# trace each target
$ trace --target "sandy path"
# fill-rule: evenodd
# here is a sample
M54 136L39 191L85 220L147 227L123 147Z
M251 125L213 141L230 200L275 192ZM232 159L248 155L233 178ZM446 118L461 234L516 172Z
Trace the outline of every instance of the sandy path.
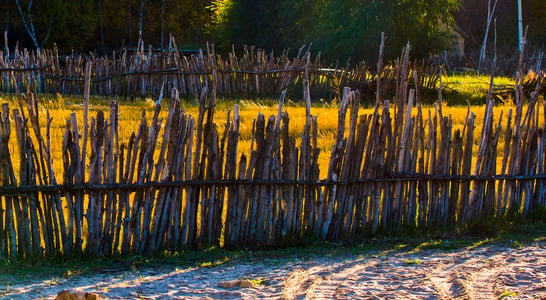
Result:
M22 283L7 275L0 275L0 297L22 299L52 298L61 290L94 292L112 299L129 298L160 299L170 298L199 299L205 298L222 299L252 299L256 298L281 299L496 299L507 295L515 299L546 299L546 241L543 240L517 249L498 243L473 249L462 249L454 251L425 250L411 251L392 250L373 254L311 257L302 259L290 258L254 260L205 268L181 268L163 267L157 270L130 271L114 271L89 277L80 276L72 278L37 278L25 279ZM253 287L238 287L239 279ZM236 285L231 288L223 288L228 280L228 286Z

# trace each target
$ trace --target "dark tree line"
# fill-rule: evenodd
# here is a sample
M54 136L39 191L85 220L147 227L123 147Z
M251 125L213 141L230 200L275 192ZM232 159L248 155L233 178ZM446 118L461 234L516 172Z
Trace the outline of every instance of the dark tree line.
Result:
M401 49L410 41L413 57L421 58L438 53L455 55L459 53L453 50L460 35L465 39L465 53L472 54L479 52L484 38L487 21L487 0L302 0L255 1L247 0L217 0L212 3L213 18L210 28L211 37L221 49L231 49L232 44L239 46L245 44L256 45L265 49L281 50L288 47L296 48L303 44L313 43L315 51L320 50L326 59L331 61L338 60L343 64L349 57L355 62L362 60L375 61L379 46L381 32L386 32L387 38L386 58L398 57ZM496 19L497 45L499 52L509 56L518 50L517 19L517 0L499 0L494 16ZM529 26L528 35L528 49L542 49L546 40L546 0L523 0L523 26ZM488 40L493 41L495 28L491 28ZM489 54L493 43L488 43Z
M25 47L51 48L55 42L61 52L79 51L92 51L96 50L103 53L124 47L137 47L138 40L141 33L146 44L151 44L157 48L167 46L171 32L184 45L195 48L197 42L205 42L204 28L210 20L209 0L182 1L178 0L34 0L4 0L0 7L1 15L2 31L7 31L10 45L14 46L15 42L20 42Z
M2 30L7 32L11 48L19 41L21 47L38 48L51 48L55 42L61 53L95 51L99 54L122 48L136 48L140 36L155 48L167 48L170 33L176 38L179 47L188 48L203 47L206 41L211 41L219 52L230 51L233 46L238 50L244 45L254 45L261 48L278 52L287 48L292 48L292 55L301 45L312 43L313 52L321 51L325 61L345 63L350 57L354 63L362 60L375 61L381 32L386 32L387 38L386 58L396 57L409 40L413 57L426 57L431 54L448 52L454 47L455 31L465 38L466 52L479 51L485 32L488 1L460 0L214 0L5 0L0 3L0 18ZM497 46L507 53L517 50L517 0L498 0L496 11ZM528 36L529 46L543 49L546 35L546 0L523 0L524 24L529 26Z
M454 24L451 12L458 10L459 0L410 1L376 0L303 0L299 1L283 0L276 1L226 0L213 1L213 23L210 31L213 38L220 41L219 48L229 48L233 42L238 46L245 43L257 45L266 49L280 50L289 47L295 48L304 43L313 43L315 49L320 50L325 56L344 60L350 58L372 57L376 55L379 44L380 33L384 31L388 37L387 57L394 57L409 40L417 56L422 56L449 47L451 37L449 33Z

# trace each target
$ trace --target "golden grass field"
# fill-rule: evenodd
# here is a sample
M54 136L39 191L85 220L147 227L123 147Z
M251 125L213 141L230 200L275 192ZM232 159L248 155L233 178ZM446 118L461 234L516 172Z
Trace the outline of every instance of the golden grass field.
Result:
M53 119L51 126L52 160L58 181L62 183L62 143L66 121L72 112L76 112L80 131L83 117L81 98L58 96L38 96L42 134L45 138L46 111L48 110ZM250 149L250 145L252 125L259 112L267 117L277 114L277 103L273 100L226 100L218 99L215 114L216 123L219 135L223 134L228 109L233 110L234 104L238 103L240 107L240 124L239 155L243 153L248 154ZM326 177L329 159L337 130L338 114L338 106L336 102L319 102L312 105L311 114L317 116L318 132L318 146L321 150L319 165L322 179ZM127 143L131 134L138 129L141 118L142 110L146 110L146 116L149 123L153 114L155 103L153 99L148 98L129 102L121 102L119 108L119 143ZM284 107L290 117L290 134L298 140L305 124L305 105L288 100ZM468 106L451 106L443 105L443 112L444 116L451 116L453 127L453 133L457 129L463 129L468 110ZM473 151L475 159L478 149L479 137L483 120L485 105L471 106L470 111L476 114L474 147ZM97 110L103 110L107 117L109 108L108 104L109 100L105 98L91 98L88 117L96 116ZM512 108L515 114L515 106L503 104L494 107L494 123L498 122L503 112L503 131L506 126L508 111ZM15 134L12 132L10 140L10 149L16 174L18 170L18 154ZM197 119L198 111L197 101L185 101L181 104L187 112ZM0 103L9 102L11 110L20 107L15 96L0 96ZM428 124L429 111L434 117L435 106L424 106L423 111L424 122ZM500 135L497 155L499 166L501 161L504 143L504 135ZM162 102L162 111L160 115L164 125L169 105L168 100ZM373 113L373 108L366 108L360 107L359 115ZM160 133L157 146L159 148L162 141L162 134ZM391 106L391 117L394 117L394 107ZM418 109L414 108L413 113L417 113ZM349 122L347 114L346 127Z

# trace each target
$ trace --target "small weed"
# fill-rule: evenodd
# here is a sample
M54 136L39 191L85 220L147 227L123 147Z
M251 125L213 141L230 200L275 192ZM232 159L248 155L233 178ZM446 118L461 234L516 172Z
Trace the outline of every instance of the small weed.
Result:
M421 263L422 262L418 259L407 259L402 261L404 262L404 263L408 265L420 265Z
M417 246L417 248L422 250L429 249L451 250L453 250L458 249L462 247L460 241L444 240L439 239L441 240L433 240L425 242Z
M138 270L134 261L133 261L131 265L131 272L134 273L138 273Z
M59 277L55 277L53 278L49 279L51 280L46 280L45 283L47 283L49 285L59 285L61 283L61 279Z
M153 107L156 105L155 101L151 98L145 98L145 101L146 105Z
M72 278L80 275L81 274L81 270L75 270L67 269L62 275L64 279Z
M498 298L499 299L503 299L509 297L513 297L517 296L517 293L514 291L505 290L505 291L500 294Z
M472 243L471 249L472 248L476 248L486 244L492 241L491 239L487 238L488 239L483 239Z
M225 258L212 261L206 261L199 264L198 263L198 267L203 268L207 268L219 266L224 264L228 262L229 261L229 257L225 257Z
M394 250L399 250L404 249L410 246L409 244L405 243L399 243L401 244L396 244L394 248L396 249Z
M254 279L245 279L250 282L251 282L253 286L260 286L265 285L265 280L262 278L256 278Z
M522 243L517 240L514 240L513 242L512 240L511 247L515 249L519 249L522 248Z
M206 268L214 266L213 262L209 261L208 262L204 262L200 264L199 265L200 268Z

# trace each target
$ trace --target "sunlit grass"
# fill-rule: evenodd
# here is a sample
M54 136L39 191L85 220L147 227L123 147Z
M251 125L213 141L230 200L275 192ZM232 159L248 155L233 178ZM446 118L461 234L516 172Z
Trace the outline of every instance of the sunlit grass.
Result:
M474 105L485 102L489 89L491 79L489 75L460 74L458 75L446 75L442 76L442 84L444 89L444 93L446 97L446 103L449 105L464 105L466 102ZM493 81L493 89L510 87L508 88L513 88L515 85L515 79L508 77L495 77ZM512 99L507 98L506 95L497 95L495 99L499 102L510 102ZM439 80L436 85L439 85Z
M76 112L80 133L82 133L83 108L79 97L63 97L59 95L43 96L38 97L40 121L42 128L42 135L45 139L46 113L48 109L53 119L51 127L52 159L58 182L62 183L63 166L62 155L62 144L66 123L72 112ZM278 110L277 99L262 100L248 99L235 100L231 99L218 99L215 111L215 122L220 138L224 133L228 109L232 111L235 104L240 105L240 131L238 151L238 155L244 154L248 157L251 147L252 125L259 113L265 115L266 122L271 115L277 116ZM311 114L317 116L318 132L317 146L321 149L319 160L320 177L325 178L333 145L337 134L338 110L338 102L317 102L312 105ZM155 105L155 99L148 98L125 102L121 102L119 110L119 142L127 144L132 133L136 131L141 121L142 111L145 111L148 125L151 121ZM295 103L288 99L283 109L287 111L290 117L289 134L296 138L296 144L299 148L300 137L305 125L305 106L301 103ZM497 123L502 113L502 130L497 150L497 168L500 169L504 147L504 134L509 110L512 109L515 115L515 108L508 104L497 104L494 109L494 122ZM488 79L484 76L477 77L463 76L450 76L444 79L444 85L453 85L465 89L475 86L482 88L487 85ZM452 119L453 132L458 129L462 132L467 114L467 106L451 106L443 105L443 116L448 116ZM473 154L474 159L476 159L485 109L485 105L473 105L470 110L476 115ZM95 117L98 110L104 111L106 119L109 114L109 98L101 98L95 97L90 100L89 117ZM10 149L15 170L19 169L19 156L15 134L13 132L10 141ZM198 105L197 100L181 102L186 113L197 119L198 114ZM429 128L428 120L429 112L433 117L435 113L435 106L422 106L423 120L425 125L426 141ZM19 104L15 96L0 96L0 101L9 103L11 109L18 108ZM162 104L162 108L159 118L163 119L162 126L164 127L168 112L169 100L165 99ZM361 107L358 115L373 114L373 108L366 108ZM349 114L347 112L345 136L349 134ZM513 80L506 78L499 78L498 81L509 85ZM163 129L158 138L157 148L161 147ZM394 118L394 107L391 103L391 118ZM90 155L90 146L88 146L87 161ZM412 115L418 114L415 107ZM450 102L448 97L445 102Z
M459 88L459 90L465 90L474 88L477 89L488 89L490 81L490 75L458 74L460 75L446 75L442 76L442 82L445 87ZM515 84L515 80L510 77L506 77L498 76L494 78L494 85L502 85L502 86Z

